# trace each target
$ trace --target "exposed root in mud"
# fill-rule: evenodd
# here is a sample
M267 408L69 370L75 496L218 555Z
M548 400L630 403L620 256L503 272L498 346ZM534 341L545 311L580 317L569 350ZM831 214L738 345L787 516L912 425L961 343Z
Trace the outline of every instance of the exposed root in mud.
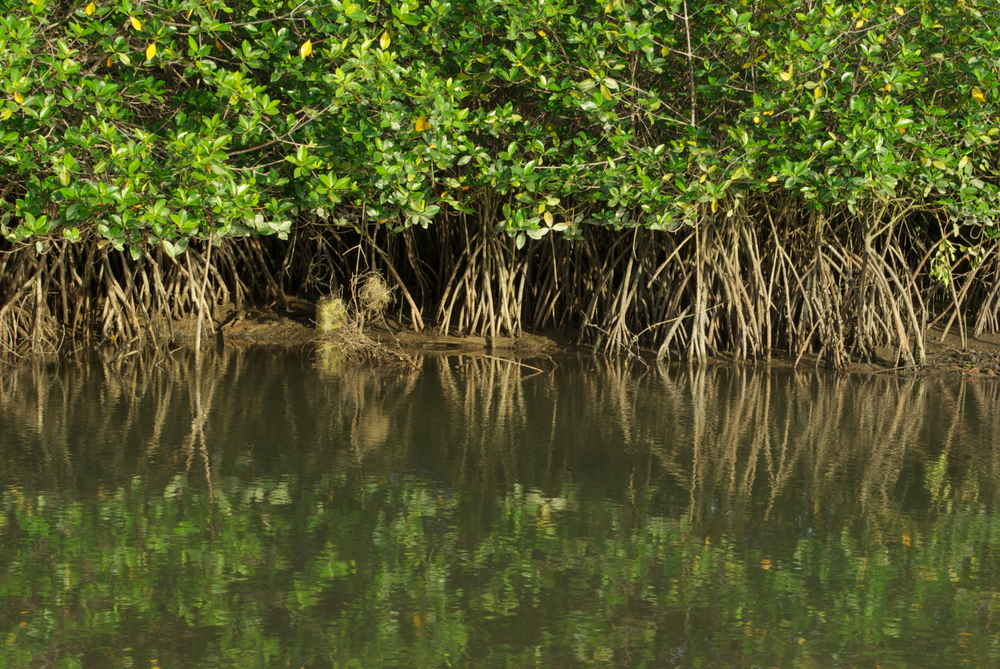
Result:
M414 365L413 359L399 347L393 349L370 338L355 323L341 328L334 335L322 339L315 342L320 352L330 353L350 364L404 365L412 369Z
M1000 244L975 227L959 245L948 223L908 203L891 202L878 211L821 213L777 196L741 204L728 213L705 206L696 225L669 232L622 226L618 229L582 223L586 211L568 221L573 240L551 233L522 246L500 231L502 199L483 196L474 212L442 216L427 230L411 228L394 235L386 224L373 224L360 212L346 212L343 221L302 220L287 241L258 237L192 243L184 255L172 260L160 247L118 251L94 235L76 243L54 238L32 246L0 247L0 357L6 360L58 350L66 340L110 344L122 350L162 345L173 337L173 322L192 313L200 320L198 344L217 331L223 309L239 310L250 304L286 307L292 297L310 300L350 292L361 327L391 320L420 332L429 318L443 336L518 337L525 331L570 330L582 345L613 354L651 348L661 358L703 359L723 355L735 361L767 361L776 350L798 361L808 355L831 369L875 359L875 349L892 348L890 365L916 367L925 363L928 328L957 333L965 340L1000 328Z

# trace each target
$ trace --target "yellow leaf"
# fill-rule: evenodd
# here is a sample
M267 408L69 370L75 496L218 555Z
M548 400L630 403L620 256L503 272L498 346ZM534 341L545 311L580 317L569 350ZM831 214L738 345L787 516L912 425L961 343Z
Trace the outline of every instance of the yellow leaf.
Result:
M780 74L781 79L786 82L790 80L791 78L791 74L790 72L782 71Z
M379 41L380 46L383 51L387 50L390 45L391 41L390 35L389 35L388 31L382 33L382 35Z
M150 43L146 50L146 60L151 60L155 56L156 52L156 43Z
M13 97L15 101L19 104L23 104L23 97L21 93L19 92L15 92Z
M140 22L136 17L132 16L128 18L134 29L138 31L143 29Z
M300 57L304 58L308 57L312 52L312 47L311 40L308 40L300 46Z
M609 101L613 99L613 96L609 88L605 85L601 83L600 90L602 95L605 99Z
M0 113L0 120L6 121L5 120L9 119L13 112L9 109L3 109Z
M753 120L755 124L759 124L761 120L760 116L755 116L754 115Z
M415 127L416 131L421 132L424 130L427 130L431 128L431 125L426 121L424 117L419 117L415 122Z
M222 43L218 40L215 43L216 48L221 52L224 50Z
M764 112L763 111L764 115L771 116L774 114L773 110L769 110Z
M985 102L985 97L980 88L974 88L970 91L973 98L980 102Z
M900 16L904 15L904 10L901 6L896 6L895 8L894 6L894 11Z
M773 183L778 181L778 177L773 175L767 179L768 182Z
M858 20L856 23L856 28L860 28L864 25L865 21L864 19L858 19Z
M946 167L945 163L940 160L934 160L933 159L932 164L939 169L943 170L947 168Z
M538 29L537 34L542 37L546 37L547 33L543 30L539 30Z
M193 11L193 9L189 9L186 14L185 18L187 19L185 20L190 20L191 15Z
M887 84L884 86L884 90L892 92L892 86L891 84Z
M87 16L92 16L96 10L96 6L94 2L90 2L85 8L85 12Z
M112 63L112 58L110 55L107 59L106 63L109 68L111 67Z
M823 94L821 87L817 86L814 90L814 97L817 99L821 98Z

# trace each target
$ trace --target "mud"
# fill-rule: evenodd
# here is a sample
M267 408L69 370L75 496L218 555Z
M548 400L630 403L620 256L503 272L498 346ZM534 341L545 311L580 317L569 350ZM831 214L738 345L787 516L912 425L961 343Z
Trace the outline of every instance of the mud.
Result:
M500 355L528 358L570 352L592 352L594 347L576 344L577 331L563 331L528 334L518 337L445 336L430 327L418 333L409 324L385 317L365 328L365 334L372 340L390 349L398 350L410 355L457 352L472 354L494 352ZM854 362L844 371L856 374L911 376L943 375L984 380L1000 380L1000 335L990 334L969 338L964 345L961 337L954 330L943 337L941 328L929 330L925 340L926 366L916 369L907 365L896 348L876 347L874 358L868 362ZM314 326L315 305L302 300L289 300L286 304L237 310L232 307L222 309L212 323L212 332L203 332L203 346L310 348L325 338ZM739 364L786 368L811 369L824 367L815 354L804 354L795 365L795 355L784 351L774 351L770 360ZM175 345L194 346L194 318L173 324L171 337ZM654 351L639 349L637 357L648 363L654 359ZM732 364L732 356L719 354L712 361L717 364Z

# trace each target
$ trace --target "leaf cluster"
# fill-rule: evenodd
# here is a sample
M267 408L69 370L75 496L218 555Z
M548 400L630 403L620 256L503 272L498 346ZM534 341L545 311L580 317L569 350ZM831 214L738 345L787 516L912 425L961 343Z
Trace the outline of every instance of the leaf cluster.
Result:
M0 123L0 232L12 243L60 235L73 240L92 227L119 251L159 243L171 256L182 252L190 240L258 234L286 236L296 220L356 226L375 221L398 231L450 213L479 211L488 201L503 205L490 214L519 244L554 232L577 238L584 222L619 229L636 225L671 230L781 190L819 209L869 210L894 202L945 212L953 224L993 227L1000 197L995 177L1000 9L994 3L903 0L897 3L709 2L522 3L496 0L416 2L229 0L208 4L187 0L144 3L122 0L73 4L59 0L4 1L0 27Z
M665 663L679 647L694 664L706 666L721 658L764 654L790 666L816 655L865 659L890 653L901 667L916 653L953 657L956 648L943 644L929 649L900 644L941 631L970 636L967 653L986 658L997 624L977 612L995 593L996 513L963 503L925 525L884 542L868 533L833 532L788 542L787 550L765 552L760 541L733 530L706 537L687 521L651 513L638 515L622 504L589 496L572 484L554 498L517 486L485 506L424 481L334 478L308 486L293 477L219 480L213 495L179 474L160 491L141 478L84 502L59 493L31 494L13 485L0 496L7 539L1 549L5 575L0 592L19 605L4 612L7 658L20 667L43 655L57 658L61 666L82 666L93 647L116 649L103 656L104 666L132 667L158 657L161 666L294 666L332 663L338 666L437 666L468 658L489 658L488 666L522 655L551 666L585 662L606 666ZM700 630L696 644L671 620L688 620ZM641 490L641 503L650 504L657 492Z

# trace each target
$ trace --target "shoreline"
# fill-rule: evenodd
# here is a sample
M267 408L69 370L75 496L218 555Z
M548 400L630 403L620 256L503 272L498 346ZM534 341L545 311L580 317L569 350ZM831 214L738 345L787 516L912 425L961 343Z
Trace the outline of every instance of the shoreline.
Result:
M383 322L363 330L366 336L380 346L409 355L484 354L527 359L554 355L593 352L594 347L574 344L575 334L572 330L524 334L520 337L497 337L442 335L427 327L420 333L390 317ZM962 350L961 338L952 332L941 341L942 328L933 328L925 335L926 365L920 369L896 363L897 351L891 347L875 347L876 362L868 363L853 361L841 372L851 375L914 377L950 375L966 379L1000 379L1000 335L989 334L969 339L967 350ZM249 309L235 317L231 307L218 318L222 325L214 324L216 335L203 333L202 345L220 344L237 348L259 347L302 348L325 341L314 325L312 304L299 300L289 300L289 309ZM796 355L781 350L772 352L770 360L733 360L730 356L715 354L702 364L751 366L760 368L834 371L820 364L816 353L807 351L795 365ZM196 318L190 317L172 324L174 345L187 347L193 344ZM636 357L647 363L655 363L655 350L637 349L632 355L620 353L620 357ZM675 353L669 363L684 363Z

